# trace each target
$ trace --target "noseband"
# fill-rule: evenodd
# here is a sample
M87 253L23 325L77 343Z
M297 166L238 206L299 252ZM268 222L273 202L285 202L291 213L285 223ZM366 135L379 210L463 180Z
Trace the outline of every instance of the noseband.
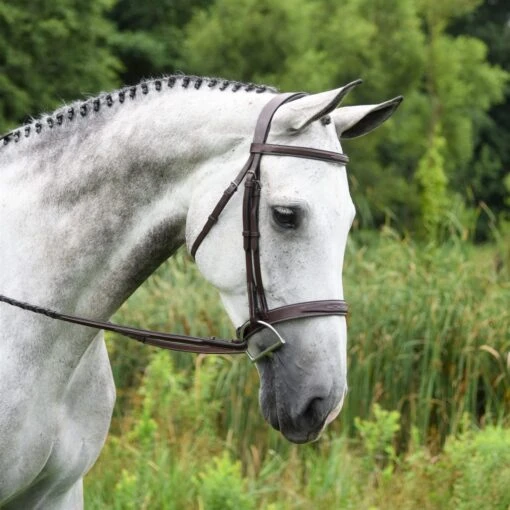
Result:
M257 121L249 158L241 171L224 192L192 246L190 254L194 257L202 242L216 222L226 205L244 180L243 217L243 231L247 285L250 318L237 329L237 339L230 341L212 338L204 338L145 330L61 313L0 295L0 301L39 314L62 321L115 332L144 343L166 349L211 354L232 354L246 352L252 361L256 361L282 346L285 342L273 325L295 319L334 315L346 316L348 311L347 303L342 300L324 300L296 303L272 309L268 309L262 278L259 243L260 235L258 219L261 187L260 180L260 165L262 156L270 155L295 157L347 164L349 159L345 154L306 147L266 144L272 119L279 106L307 95L302 93L296 94L281 94L275 97L265 105ZM260 349L253 345L249 345L249 337L264 329L268 329L276 337L276 341L267 347Z

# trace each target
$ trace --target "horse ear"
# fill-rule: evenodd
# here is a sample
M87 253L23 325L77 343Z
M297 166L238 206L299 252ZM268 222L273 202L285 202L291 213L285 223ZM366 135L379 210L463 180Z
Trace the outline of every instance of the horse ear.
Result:
M398 107L403 99L402 95L385 102L374 105L364 105L344 107L338 109L331 112L331 117L334 122L338 137L343 139L359 137L371 131L376 128L388 119Z
M277 111L272 122L272 127L271 131L278 134L289 133L296 133L302 130L312 122L328 114L335 109L351 89L360 84L363 80L356 80L343 87L325 92L303 96L303 97L282 105Z

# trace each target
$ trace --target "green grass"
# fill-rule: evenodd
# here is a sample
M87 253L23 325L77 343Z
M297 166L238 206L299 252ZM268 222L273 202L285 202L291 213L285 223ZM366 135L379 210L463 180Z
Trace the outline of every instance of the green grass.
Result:
M367 245L353 244L347 264L345 288L351 302L352 315L349 324L349 342L350 392L343 420L351 431L355 416L365 417L374 401L387 408L398 410L402 413L402 438L408 436L411 424L416 426L422 435L431 441L442 442L448 433L456 432L460 419L466 412L475 420L503 422L510 408L510 365L508 359L510 348L510 286L508 267L497 268L493 253L479 253L469 244L456 241L439 247L418 245L384 236Z
M494 424L508 426L510 403L510 276L507 258L493 248L477 248L455 239L443 246L422 246L387 233L367 238L359 233L349 243L344 270L344 289L352 311L349 320L349 392L343 412L319 443L297 447L286 442L261 419L257 401L258 377L244 357L208 357L162 352L110 336L109 345L119 396L109 440L98 462L86 480L86 508L200 508L268 508L273 510L303 508L414 508L413 499L424 508L458 508L467 508L457 494L464 494L476 476L476 468L466 472L472 452L455 461L447 446L459 434L462 445L477 441L465 431ZM200 335L232 336L234 331L223 311L216 291L205 283L183 251L169 261L126 304L115 319L154 328ZM376 459L358 425L373 417L374 403L398 412L398 426L380 437L390 437L385 466ZM445 466L442 475L461 468L462 474L445 483L439 482L440 465ZM501 428L501 444L508 449L509 435ZM448 436L445 453L435 457ZM375 422L384 428L386 422L379 417ZM504 506L478 506L478 508L509 508Z
M399 456L395 455L397 412L374 407L373 419L356 421L362 437L356 441L329 432L319 443L301 446L284 445L263 452L259 444L251 444L244 461L228 439L231 431L222 429L217 420L222 411L222 401L212 393L217 364L213 357L203 361L203 366L189 377L185 370L177 370L167 352L158 352L152 357L138 391L133 415L120 432L110 436L101 460L86 479L86 509L206 509L210 510L299 509L406 509L455 510L462 509L507 510L510 503L510 429L489 427L481 431L476 431L465 417L458 437L449 436L443 453L436 455L420 444L415 430L408 452Z

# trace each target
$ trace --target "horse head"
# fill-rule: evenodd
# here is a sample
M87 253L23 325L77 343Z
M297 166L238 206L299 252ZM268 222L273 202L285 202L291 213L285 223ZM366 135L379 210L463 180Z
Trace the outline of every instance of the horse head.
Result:
M348 233L355 215L355 209L350 195L345 164L320 158L271 154L271 158L262 156L254 178L261 194L257 199L257 232L246 232L246 198L237 197L222 211L220 220L209 232L195 258L203 275L217 287L229 316L236 325L255 320L246 272L252 272L251 261L246 263L243 254L243 235L257 237L256 252L259 276L254 285L261 287L269 310L299 303L320 302L341 303L343 299L342 268ZM292 318L276 324L263 323L249 338L249 351L260 354L279 346L266 356L254 356L261 381L260 404L265 419L288 439L297 443L315 440L340 411L347 391L347 371L346 354L347 334L345 317L330 313L314 317ZM359 81L338 89L312 95L302 95L275 108L267 137L268 147L304 147L341 155L340 139L365 135L390 117L401 101L399 97L381 104L336 108L341 100ZM214 204L203 193L217 198L221 187L225 184L223 173L233 171L225 169L209 175L191 204L187 227L190 247L201 218L207 217ZM229 163L242 166L242 155L249 153L250 133L235 144Z

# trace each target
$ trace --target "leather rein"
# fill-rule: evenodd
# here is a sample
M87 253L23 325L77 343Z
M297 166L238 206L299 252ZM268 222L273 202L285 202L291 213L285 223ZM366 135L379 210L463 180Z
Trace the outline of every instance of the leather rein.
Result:
M273 325L282 322L295 319L334 315L346 316L348 311L347 303L342 300L323 300L297 303L272 309L268 309L262 278L259 244L260 234L258 221L261 186L260 181L260 165L262 156L269 155L297 157L339 163L345 165L349 160L345 154L306 147L266 144L272 118L277 109L284 104L304 96L304 93L279 94L266 104L258 118L248 160L239 173L224 192L192 246L190 254L194 257L201 243L218 220L221 213L244 179L243 218L243 232L250 319L237 329L237 338L233 340L224 340L213 337L204 338L135 328L58 312L0 295L0 301L13 306L57 320L118 333L145 344L171 350L210 354L236 354L246 352L252 361L256 361L282 346L285 342ZM263 329L269 329L276 338L276 342L268 347L254 352L248 341L250 337Z

